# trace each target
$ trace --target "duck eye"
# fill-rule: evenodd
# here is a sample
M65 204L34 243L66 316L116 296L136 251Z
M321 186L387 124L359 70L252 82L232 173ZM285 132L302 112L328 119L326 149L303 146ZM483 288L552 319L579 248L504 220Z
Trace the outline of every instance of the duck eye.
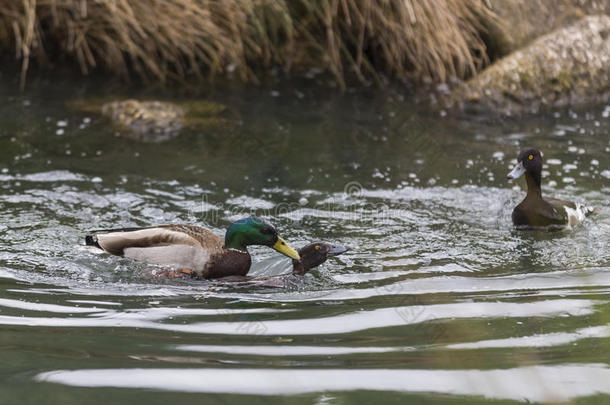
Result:
M531 153L528 157L529 160L533 160L534 158L534 157Z
M270 227L266 227L261 229L261 233L266 234L274 234L273 229L269 228Z
M320 248L320 246L318 245L317 246L316 244L315 249L317 252Z

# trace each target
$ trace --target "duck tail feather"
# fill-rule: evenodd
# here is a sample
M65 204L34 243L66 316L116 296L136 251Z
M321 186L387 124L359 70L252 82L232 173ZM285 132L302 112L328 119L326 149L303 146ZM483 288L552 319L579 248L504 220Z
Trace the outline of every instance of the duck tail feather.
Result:
M98 242L97 238L95 234L87 234L85 237L85 244L88 246L94 246L100 249L102 249Z
M85 237L85 244L88 246L94 246L104 250L99 243L97 235L100 234L114 233L127 232L137 231L148 228L136 227L132 227L130 228L103 229L97 230L92 230L88 231Z

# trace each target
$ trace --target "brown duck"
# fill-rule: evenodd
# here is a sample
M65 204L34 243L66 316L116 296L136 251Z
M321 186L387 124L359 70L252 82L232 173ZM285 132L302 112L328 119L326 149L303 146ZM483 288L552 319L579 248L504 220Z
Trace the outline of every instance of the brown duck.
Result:
M294 285L298 285L303 282L303 277L309 270L322 264L330 257L336 256L346 252L350 249L340 245L333 245L322 242L315 242L304 246L298 250L300 260L292 260L293 266L292 273L268 277L234 276L220 278L218 282L243 283L249 285L255 285L267 287L285 287Z
M541 152L534 148L525 148L518 155L518 163L507 176L510 179L516 179L525 174L527 185L527 194L523 201L515 207L512 213L512 222L519 228L543 228L556 229L575 225L584 220L585 216L595 212L592 208L566 201L542 197L541 186L541 176L543 160Z

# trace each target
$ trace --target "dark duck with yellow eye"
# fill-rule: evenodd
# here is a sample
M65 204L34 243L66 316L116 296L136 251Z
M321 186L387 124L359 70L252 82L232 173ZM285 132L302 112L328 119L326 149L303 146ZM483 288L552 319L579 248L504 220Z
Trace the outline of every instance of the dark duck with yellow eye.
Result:
M328 258L342 254L350 250L343 246L330 244L322 242L316 242L306 245L298 250L299 260L293 259L293 268L291 274L285 274L267 277L235 276L226 277L219 280L221 282L231 283L233 285L243 285L247 286L252 285L267 287L284 287L297 286L302 284L304 275L311 269L324 263ZM175 275L170 275L170 277L175 277Z
M300 260L299 254L282 239L272 225L262 219L251 217L234 222L227 230L224 240L206 228L190 225L164 225L142 228L130 228L92 231L86 237L86 244L97 247L111 254L122 256L135 260L179 269L183 273L198 278L216 278L230 276L243 276L248 273L251 263L251 258L246 246L255 245L267 246L295 260Z
M541 192L541 176L543 161L541 152L534 148L524 148L517 157L518 163L508 175L508 179L516 179L525 174L527 186L527 194L524 200L513 209L512 216L512 222L519 228L538 228L559 229L575 225L584 220L585 216L593 212L593 209L572 202L554 199L543 198Z
M349 249L340 245L333 245L322 242L316 242L303 246L298 252L301 260L292 259L293 267L292 275L304 275L312 268L316 267L322 264L330 257L342 254L348 251Z

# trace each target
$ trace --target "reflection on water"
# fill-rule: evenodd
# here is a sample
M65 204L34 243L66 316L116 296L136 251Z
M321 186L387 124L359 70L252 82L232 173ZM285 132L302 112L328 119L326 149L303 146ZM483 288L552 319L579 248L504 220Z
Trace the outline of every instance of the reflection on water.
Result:
M539 347L563 345L578 341L578 340L590 338L610 338L610 325L604 326L588 327L577 330L572 333L553 333L502 339L468 343L464 343L448 345L447 348L460 349L495 348L522 347Z
M367 398L367 391L375 391L375 400L443 398L471 404L474 399L558 402L610 394L610 302L610 234L608 110L606 105L588 112L561 111L541 118L507 122L457 121L419 114L397 94L352 94L339 96L294 85L305 98L275 98L260 90L210 95L235 111L239 124L187 132L160 147L112 136L112 127L100 117L70 112L64 102L75 96L51 86L42 92L5 98L0 133L0 297L1 353L0 388L15 403L26 403L36 396L78 403L81 395L100 403L110 393L124 403L135 389L139 401L162 403L157 390L172 391L172 399L188 400L188 393L218 393L221 400L252 403L260 393L269 401L284 402L284 395L297 394L295 402L339 403ZM203 224L222 234L231 221L252 214L267 217L295 247L317 240L350 245L351 250L308 274L302 287L239 286L208 281L148 279L148 266L84 249L82 238L87 229L183 222ZM510 225L511 208L524 196L523 184L504 180L518 150L526 144L538 146L545 153L544 194L597 206L598 213L573 230L553 233L517 232ZM267 276L290 272L292 262L269 249L255 247L250 275Z
M258 309L231 310L227 309L212 310L160 309L121 312L91 308L74 308L74 312L95 312L95 316L83 318L76 317L60 318L49 316L40 317L18 316L0 316L0 324L14 325L68 327L117 327L157 329L188 333L203 333L233 335L250 335L254 330L257 335L310 335L343 334L376 328L404 326L441 319L515 317L581 316L593 313L592 302L585 300L547 300L542 302L528 303L505 303L487 302L444 304L421 306L392 307L352 313L330 317L318 317L309 319L247 320L236 322L234 318L238 315L252 313L272 313L280 311ZM66 307L47 305L27 304L13 307L50 312L67 312ZM192 316L201 314L222 316L227 314L230 321L196 322ZM165 323L156 321L171 320L183 316L190 316L188 324Z
M610 369L597 363L577 365L525 367L503 370L443 370L333 369L286 370L260 369L101 369L97 370L53 371L39 374L36 380L85 387L112 387L145 388L164 390L170 389L188 392L206 392L269 395L299 394L326 391L348 391L361 390L423 392L459 395L471 395L494 399L511 399L520 401L551 402L561 402L580 397L603 393L610 394ZM166 383L171 380L171 387Z

